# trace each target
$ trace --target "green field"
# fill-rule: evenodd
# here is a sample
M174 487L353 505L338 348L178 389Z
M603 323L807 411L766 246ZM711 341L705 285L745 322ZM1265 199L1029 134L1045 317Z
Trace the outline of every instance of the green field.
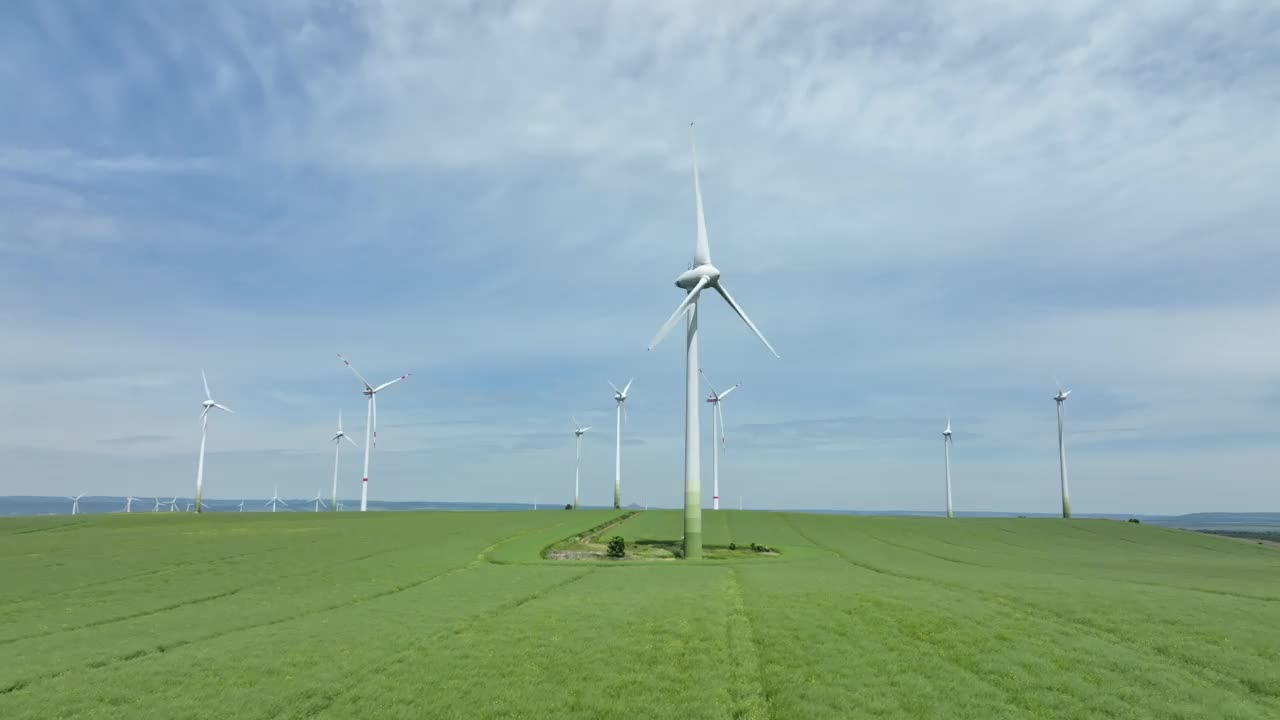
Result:
M704 514L707 544L762 543L779 548L780 556L702 561L582 562L542 560L543 548L616 516L612 511L484 513L150 514L0 520L0 718L691 718L1280 718L1280 547L1119 522L848 517L725 511ZM633 540L678 538L679 512L641 512L608 532Z

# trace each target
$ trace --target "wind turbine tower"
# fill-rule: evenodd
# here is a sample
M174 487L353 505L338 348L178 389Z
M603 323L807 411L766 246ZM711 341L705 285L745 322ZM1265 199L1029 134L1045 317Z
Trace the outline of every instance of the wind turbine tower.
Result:
M721 393L717 391L705 373L699 370L711 389L711 395L705 400L713 406L712 412L713 416L712 432L713 468L713 510L719 510L718 459L724 448L725 443L723 418L721 405L722 399L740 386L740 384L736 384Z
M686 296L649 344L650 351L662 340L681 318L686 318L685 462L684 467L684 558L697 559L702 557L702 540L698 396L699 392L698 325L697 302L702 291L707 288L715 290L776 358L777 353L733 298L721 280L721 271L712 263L700 189L696 149L691 131L696 217L696 238L691 267L676 278L675 285L686 292Z
M364 386L362 392L368 399L368 410L366 426L366 437L361 496L361 512L367 511L370 451L372 447L376 447L376 393L409 377L411 373L407 373L397 378L374 387L339 353L338 356L343 362L356 376Z
M208 416L211 410L215 408L234 414L232 410L216 402L212 398L205 373L202 368L201 374L207 399L202 403L201 420L201 439L197 472L196 489L194 500L194 508L197 513L203 512L201 503L202 495L203 475L207 430Z
M581 455L580 451L582 436L591 429L591 426L581 427L574 417L575 451L575 489L574 494L573 509L577 510L579 506L580 474L580 461Z
M952 431L949 416L943 433L944 441L945 473L946 483L946 518L953 518L952 497L951 468L950 463L950 451L952 443Z
M339 461L341 442L345 440L358 450L358 445L345 434L342 427L342 414L340 409L338 416L337 430L332 437L335 447L335 458L333 476L331 508L335 513L338 509L337 492Z
M620 390L610 382L610 386L613 390L616 403L616 438L615 461L615 481L613 505L615 510L620 508L621 460L621 431L624 413L624 407L633 378Z
M1064 434L1064 403L1072 391L1063 389L1059 383L1058 392L1054 397L1056 404L1057 416L1060 477L1062 497L1062 511L1064 519L1071 519L1071 513L1068 486L1068 480Z

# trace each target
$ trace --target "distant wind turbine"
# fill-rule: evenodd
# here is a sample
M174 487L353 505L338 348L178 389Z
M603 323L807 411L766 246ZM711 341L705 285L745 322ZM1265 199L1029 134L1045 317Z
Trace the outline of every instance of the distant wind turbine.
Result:
M85 495L81 494L73 497L69 496L66 498L73 501L72 510L71 514L74 515L80 514L79 505L79 500Z
M238 507L239 507L239 512L243 512L244 510L245 500L244 502L243 498Z
M337 494L339 461L341 442L345 440L358 449L359 446L344 433L342 423L342 413L339 409L337 429L332 438L335 448L335 455L331 504L332 511L336 512L338 509Z
M946 518L953 518L952 497L951 468L950 463L950 451L952 443L952 432L950 420L948 416L946 426L943 432L944 442L945 471L946 489Z
M713 404L712 442L713 460L713 510L719 510L718 470L718 458L723 451L725 444L724 427L721 403L724 398L740 386L738 383L721 393L716 391L709 378L701 369L699 371L707 382L712 391L706 402ZM717 424L719 432L717 434Z
M131 513L131 509L132 503L136 501L140 501L140 499L129 496L126 498L126 502L125 513Z
M157 496L155 499L155 504L153 508L153 512L160 512L161 502Z
M272 513L276 512L276 505L287 507L289 506L282 500L278 497L278 485L274 490L272 499L267 502L263 507L270 507Z
M312 500L315 505L315 512L319 512L320 508L324 505L324 501L321 497L321 492L319 489L316 496Z
M207 399L202 403L201 420L201 438L196 483L196 491L194 501L196 513L202 512L201 500L202 496L203 475L207 432L208 415L214 407L230 413L235 413L231 409L216 402L212 398L205 372L201 370L203 384Z
M177 512L177 506L178 498L174 497L171 501L168 501L169 512Z
M1069 498L1066 456L1064 434L1064 403L1072 391L1063 389L1061 383L1057 383L1058 391L1054 397L1056 404L1058 431L1058 438L1063 518L1067 519L1071 518L1071 511Z
M614 392L614 398L617 404L616 433L615 466L614 509L620 509L621 460L621 432L624 413L624 404L628 397L628 392L633 382L631 378L621 391L610 381L609 383Z
M698 397L698 327L697 302L703 289L710 288L715 290L771 352L777 357L777 353L721 283L721 271L712 264L700 190L696 149L692 142L692 129L691 136L696 213L696 241L690 269L679 275L675 282L676 286L686 291L687 295L648 345L651 351L682 317L686 318L687 338L686 350L685 441L684 492L685 499L683 545L685 558L697 559L702 557L702 539Z
M374 387L339 353L338 356L343 362L356 376L364 386L362 393L368 398L368 410L366 428L366 438L361 498L361 512L366 511L368 490L370 453L371 447L376 447L376 393L409 377L411 373L407 373L395 379Z
M573 509L577 510L579 506L580 474L580 459L581 455L580 451L582 435L591 429L591 426L584 427L579 425L574 417L575 451L575 485Z

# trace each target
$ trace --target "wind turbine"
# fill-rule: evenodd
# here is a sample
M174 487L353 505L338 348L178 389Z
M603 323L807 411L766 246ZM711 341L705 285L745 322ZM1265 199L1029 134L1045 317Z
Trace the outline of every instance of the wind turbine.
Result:
M613 506L615 510L620 508L621 459L621 430L624 411L624 404L627 399L629 390L633 382L631 378L621 391L610 381L609 383L614 392L614 398L617 404L615 464L615 482Z
M161 502L157 496L155 499L155 504L153 508L153 512L160 512Z
M126 497L126 504L125 513L131 513L131 506L134 501L140 501L140 499L131 496Z
M581 427L574 418L574 426L576 458L575 463L575 487L573 509L577 511L579 504L580 472L580 453L581 441L583 434L590 430L592 426Z
M676 286L686 291L687 295L648 345L651 351L682 317L687 317L685 418L684 515L684 557L694 559L702 557L702 538L699 447L697 302L702 290L709 287L717 292L775 356L780 357L720 281L721 271L712 264L701 197L696 150L691 138L696 212L696 241L690 269L679 275L675 282Z
M344 433L342 426L342 413L339 409L338 418L338 425L335 433L332 437L335 447L335 456L332 491L332 502L331 507L334 512L338 511L337 492L339 458L341 443L344 439L354 447L360 447Z
M367 511L367 493L369 477L369 463L371 447L376 447L376 393L407 378L412 373L408 373L376 387L372 386L339 352L338 356L343 362L356 376L364 386L363 394L368 398L368 410L366 428L366 438L361 498L361 512Z
M271 507L271 512L276 512L276 505L287 507L289 506L282 500L278 497L278 485L273 491L273 498L267 502L263 507Z
M244 510L245 501L242 499L241 503L238 505L239 509L238 511L242 513Z
M1056 403L1058 430L1058 438L1061 488L1062 496L1062 508L1063 518L1070 519L1071 513L1069 497L1064 432L1064 403L1072 391L1063 389L1061 383L1057 383L1058 387L1058 392L1054 397Z
M952 492L950 458L950 449L953 442L951 424L948 416L946 426L942 434L944 438L945 473L946 483L946 518L953 518L952 499Z
M312 500L315 504L315 512L319 512L320 508L324 503L323 499L320 496L321 492L319 489L316 496Z
M174 498L166 504L169 506L169 512L177 512L177 504L178 498L174 497Z
M713 457L713 509L719 511L718 473L718 458L724 447L724 429L721 400L741 385L737 384L720 393L716 391L709 378L701 369L699 371L707 382L712 391L706 401L713 405L712 443ZM719 443L716 442L717 434L717 423L719 428Z
M72 515L80 514L79 507L79 500L85 495L81 494L73 497L69 496L66 498L73 501L72 510Z
M201 374L207 399L202 403L201 422L201 439L196 482L196 491L194 501L195 510L198 514L202 511L201 502L202 495L203 475L207 430L207 419L210 412L214 407L230 413L235 413L231 409L216 402L212 398L205 373L202 368Z

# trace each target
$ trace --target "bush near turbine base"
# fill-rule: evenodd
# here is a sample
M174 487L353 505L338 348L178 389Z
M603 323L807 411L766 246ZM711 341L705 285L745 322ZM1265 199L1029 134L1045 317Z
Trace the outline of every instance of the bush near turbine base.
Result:
M626 544L624 538L620 536L615 536L609 540L607 547L607 556L615 558L623 558L626 554Z

